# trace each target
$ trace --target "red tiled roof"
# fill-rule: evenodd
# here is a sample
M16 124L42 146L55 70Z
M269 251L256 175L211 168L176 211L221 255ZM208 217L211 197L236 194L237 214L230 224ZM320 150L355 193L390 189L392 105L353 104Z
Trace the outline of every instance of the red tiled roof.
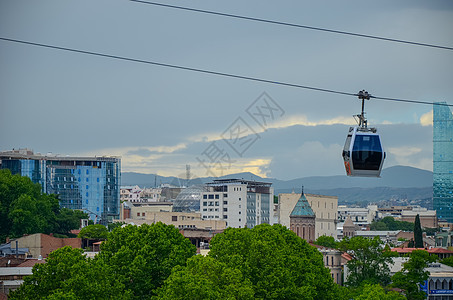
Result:
M398 253L410 253L415 250L427 250L423 248L393 248L390 250Z
M352 256L345 252L341 255L342 257L343 258L349 261L350 260L352 259Z
M453 251L447 250L448 249L438 248L431 248L433 249L429 249L428 252L434 254L448 254L446 253L450 254L453 254Z
M420 248L393 248L390 250L399 253L410 253L415 250L425 250L429 253L432 254L453 254L453 251L441 248L432 248L427 250L428 249Z
M42 260L34 259L28 259L16 267L32 267L36 264L41 263L45 263L45 260L41 259Z

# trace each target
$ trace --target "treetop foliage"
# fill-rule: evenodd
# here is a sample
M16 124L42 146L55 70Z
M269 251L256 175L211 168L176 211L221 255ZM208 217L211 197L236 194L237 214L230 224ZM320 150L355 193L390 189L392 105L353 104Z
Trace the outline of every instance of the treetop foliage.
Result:
M192 257L196 252L196 248L190 241L180 234L178 229L173 226L159 222L151 225L144 224L140 226L129 225L124 227L120 227L109 233L107 240L101 244L101 251L96 257L96 259L111 267L114 273L120 276L120 283L124 284L126 290L131 291L135 298L141 298L154 296L157 288L161 287L163 283L169 276L173 267L180 265L185 265L188 258Z
M330 248L337 248L338 244L333 237L324 235L320 236L315 240L314 243L316 245L322 246Z
M322 254L314 247L309 245L306 241L296 236L292 231L281 225L275 225L261 224L251 229L245 228L228 228L222 233L217 235L211 240L209 256L232 268L237 268L252 284L255 298L264 299L329 299L333 297L337 286L333 282L329 270L324 267Z
M79 238L88 239L99 240L103 240L107 239L108 235L108 229L103 225L99 224L95 224L93 225L89 225L81 229L78 235Z
M393 217L389 216L377 221L373 221L370 226L370 229L379 231L392 230L413 231L414 227L414 223L409 222L405 221L398 221L393 218Z
M351 238L344 238L338 245L338 249L346 252L352 256L352 258L347 265L350 272L347 278L347 283L349 286L356 287L366 284L380 284L387 285L390 281L390 269L389 265L392 261L392 258L384 253L383 248L383 243L379 237L376 237L372 239L360 236L356 236Z
M67 234L70 230L79 228L81 218L88 218L88 215L82 212L68 209L60 208L58 198L54 195L42 194L40 185L32 182L28 177L24 177L17 175L12 175L10 171L3 168L0 172L0 242L2 242L8 237L12 238L19 237L25 234L44 233L48 234L53 233Z

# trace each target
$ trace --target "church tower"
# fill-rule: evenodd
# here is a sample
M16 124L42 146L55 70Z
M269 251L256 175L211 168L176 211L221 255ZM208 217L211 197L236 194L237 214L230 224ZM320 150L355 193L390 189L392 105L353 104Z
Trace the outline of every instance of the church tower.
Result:
M290 227L293 232L298 236L304 239L308 242L313 242L315 239L315 215L311 207L306 198L302 188L302 193L299 199L290 215Z

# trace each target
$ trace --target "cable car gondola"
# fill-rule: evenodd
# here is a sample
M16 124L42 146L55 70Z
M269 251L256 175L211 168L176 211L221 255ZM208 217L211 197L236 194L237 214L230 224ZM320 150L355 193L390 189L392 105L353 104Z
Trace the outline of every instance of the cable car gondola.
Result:
M385 157L385 153L382 146L379 134L377 132L376 128L367 128L367 122L364 116L364 99L370 99L370 96L365 90L358 93L359 99L362 99L362 114L357 116L359 119L359 126L350 127L345 143L342 155L343 156L346 172L348 176L375 177L380 177L380 175Z

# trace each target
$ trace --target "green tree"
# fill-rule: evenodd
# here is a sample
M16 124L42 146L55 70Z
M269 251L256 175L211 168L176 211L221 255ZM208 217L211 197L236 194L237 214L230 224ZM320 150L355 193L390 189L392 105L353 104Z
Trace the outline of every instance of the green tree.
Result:
M396 273L392 278L392 286L397 287L405 291L405 294L408 299L424 299L427 297L423 291L419 291L419 284L428 279L429 277L429 272L425 270L429 262L432 262L436 260L436 257L430 256L428 252L424 250L414 250L410 255L409 260L403 264L402 270Z
M352 258L347 264L349 272L346 284L353 287L357 287L366 284L380 284L387 285L390 281L390 270L389 265L392 261L391 257L385 254L384 256L383 243L378 236L372 239L359 236L349 238L345 238L339 243L338 248L341 250L346 252L352 256Z
M88 259L83 255L83 250L79 249L73 249L69 245L51 252L45 263L41 264L36 264L33 268L33 274L24 278L24 283L15 291L10 293L9 299L77 299L81 300L88 299L131 299L131 293L124 290L124 285L114 278L112 270L106 265L101 262Z
M185 299L201 299L199 300L210 299L214 300L221 299L254 299L254 292L250 281L242 275L238 269L229 267L225 264L218 261L210 257L205 257L198 255L188 259L187 266L176 266L172 271L171 275L164 283L163 287L159 289L157 299L166 299L170 300Z
M424 248L424 246L422 232L419 214L417 214L415 220L413 231L414 231L414 238L415 248Z
M338 243L336 242L334 238L330 236L322 235L323 236L319 236L314 242L314 244L321 246L332 248L336 248Z
M66 209L60 209L58 198L54 195L49 195L41 193L41 186L32 182L28 177L22 177L18 175L12 175L9 170L5 169L0 170L0 242L2 242L8 237L19 237L24 234L43 233L66 233L73 229L79 228L80 218L88 216L80 212L73 212L74 220L66 226L62 226L68 214Z
M119 227L122 227L120 226L127 224L124 222L116 222L112 223L109 223L108 226L108 231L110 232Z
M401 300L406 299L405 297L396 292L392 291L390 291L386 292L384 288L381 285L377 284L366 284L360 289L360 293L353 298L355 300Z
M157 290L169 276L173 267L180 265L185 266L187 259L196 254L196 248L188 239L184 238L174 226L162 224L161 222L151 225L144 224L140 226L129 225L110 232L106 241L101 244L101 251L94 260L98 260L111 267L113 272L118 275L121 283L124 284L126 291L130 291L136 299L148 298L155 295Z
M230 267L239 269L245 278L251 282L254 290L254 297L261 299L333 299L338 287L333 282L329 270L324 267L322 254L316 248L311 246L304 240L296 236L292 231L281 225L275 225L261 224L251 229L247 228L228 228L222 233L217 235L211 240L209 256Z
M451 267L453 267L453 256L451 256L446 258L445 258L440 261L442 263Z
M392 217L388 216L378 221L373 221L370 226L371 231L372 230L398 230L409 231L413 231L413 228L414 224L410 222L402 221L398 221L396 220Z
M96 225L89 225L81 229L78 235L79 238L95 240L103 240L107 239L109 233L107 228L103 225L99 224L94 224Z
M87 219L89 218L88 214L82 211L78 210L74 210L66 208L61 208L59 212L56 216L57 227L56 230L57 233L65 234L71 231L71 230L80 228L80 220L83 219Z

